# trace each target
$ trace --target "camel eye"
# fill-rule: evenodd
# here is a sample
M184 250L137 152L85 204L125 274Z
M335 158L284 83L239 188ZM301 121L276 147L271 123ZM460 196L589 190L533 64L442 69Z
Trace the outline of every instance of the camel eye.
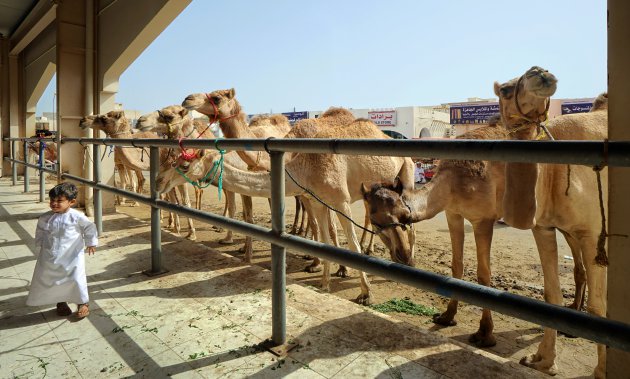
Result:
M211 101L216 105L218 105L220 101L220 98L216 96L212 96L214 97L211 97Z

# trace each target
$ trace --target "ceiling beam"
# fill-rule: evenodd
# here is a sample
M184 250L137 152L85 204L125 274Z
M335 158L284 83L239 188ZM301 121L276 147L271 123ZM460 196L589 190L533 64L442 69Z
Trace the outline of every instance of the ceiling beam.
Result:
M9 55L17 55L21 52L49 25L55 20L56 14L57 2L49 0L40 0L15 31L10 38L10 46Z

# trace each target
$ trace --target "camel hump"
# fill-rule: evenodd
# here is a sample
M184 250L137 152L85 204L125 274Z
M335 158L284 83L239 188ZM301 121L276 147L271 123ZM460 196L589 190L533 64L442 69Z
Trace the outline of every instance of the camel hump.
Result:
M250 127L268 126L271 125L275 126L284 125L289 125L289 121L287 117L281 114L274 114L272 115L258 115L252 118L249 124Z

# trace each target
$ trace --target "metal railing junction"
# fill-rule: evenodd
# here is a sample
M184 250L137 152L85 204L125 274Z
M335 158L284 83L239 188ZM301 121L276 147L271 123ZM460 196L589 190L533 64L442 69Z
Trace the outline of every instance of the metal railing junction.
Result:
M43 172L57 173L58 177L82 183L94 189L95 222L100 233L102 229L101 191L112 192L151 206L151 269L147 274L158 274L164 272L161 261L160 209L175 212L271 243L272 293L272 344L279 345L286 344L285 262L287 249L315 256L447 297L459 300L626 351L630 351L630 325L458 279L441 275L287 234L284 230L284 152L429 157L443 159L461 159L515 162L576 164L576 165L630 167L630 141L502 141L457 140L445 141L338 139L223 139L216 140L198 139L181 141L184 148L265 151L271 154L272 225L270 229L160 200L156 188L156 179L159 163L159 148L180 146L177 141L160 139L127 139L63 138L61 143L93 144L93 157L100 157L100 145L150 148L150 197L116 188L100 182L100 159L93 159L93 180L55 171L15 159L16 143L20 141L25 144L46 139L7 138L13 145L13 157L4 159L13 163L13 185L17 182L16 164L25 165L24 191L28 192L28 167L40 169L40 201L43 201Z

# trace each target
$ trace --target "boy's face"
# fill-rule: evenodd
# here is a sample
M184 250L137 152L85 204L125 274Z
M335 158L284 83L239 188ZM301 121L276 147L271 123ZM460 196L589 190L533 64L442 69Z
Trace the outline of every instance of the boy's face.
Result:
M49 203L50 205L51 210L55 213L64 213L68 211L76 202L75 198L74 200L68 200L65 196L61 196L56 198L51 198Z

